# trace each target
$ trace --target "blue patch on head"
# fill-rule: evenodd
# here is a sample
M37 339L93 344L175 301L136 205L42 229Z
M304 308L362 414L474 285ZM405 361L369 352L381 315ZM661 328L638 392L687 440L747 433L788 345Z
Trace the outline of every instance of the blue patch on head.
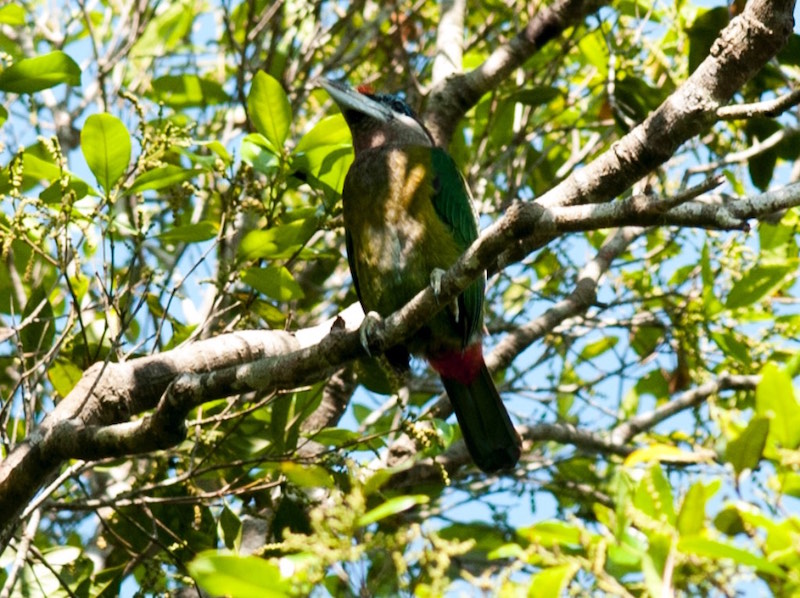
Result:
M376 94L369 96L376 101L390 108L395 111L410 117L415 118L415 114L406 102L402 98L399 94Z

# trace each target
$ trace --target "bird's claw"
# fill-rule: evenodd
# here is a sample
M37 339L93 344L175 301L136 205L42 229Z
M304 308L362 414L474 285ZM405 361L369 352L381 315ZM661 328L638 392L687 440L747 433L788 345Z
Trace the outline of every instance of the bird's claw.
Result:
M369 348L379 349L382 339L380 338L383 324L383 319L377 312L371 311L366 313L363 321L359 329L359 339L368 356L373 357L373 351Z
M434 268L430 274L430 282L434 295L438 302L438 298L441 293L442 281L445 275L446 271L442 269L438 268Z
M435 268L431 271L430 278L430 283L435 297L438 303L442 287L442 282L446 272L445 270L439 268ZM455 320L459 321L459 312L458 301L454 300L451 307Z

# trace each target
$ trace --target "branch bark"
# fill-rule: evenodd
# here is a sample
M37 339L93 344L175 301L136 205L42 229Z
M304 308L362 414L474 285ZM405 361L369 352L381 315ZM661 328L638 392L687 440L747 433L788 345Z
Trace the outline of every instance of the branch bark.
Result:
M524 29L508 42L499 46L479 67L467 73L435 80L429 99L430 108L424 116L425 124L438 144L444 147L448 144L459 121L480 99L484 94L492 90L545 44L559 35L566 29L579 23L587 16L608 2L598 0L557 0L553 5L541 7Z

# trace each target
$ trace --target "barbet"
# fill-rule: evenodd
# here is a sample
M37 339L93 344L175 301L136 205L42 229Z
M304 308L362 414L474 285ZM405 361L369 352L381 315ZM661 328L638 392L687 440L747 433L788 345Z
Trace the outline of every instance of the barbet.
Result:
M449 153L435 145L431 136L404 101L394 94L374 94L362 88L356 90L332 81L321 83L340 108L352 134L355 159L347 174L342 192L348 261L359 300L367 313L375 312L384 317L396 311L430 283L436 291L436 277L449 268L478 236L477 219L466 184ZM440 375L459 422L465 443L476 465L488 473L513 467L520 457L520 441L485 364L482 353L484 278L479 278L400 347L391 347L385 354L396 367L407 367L409 353L423 355Z

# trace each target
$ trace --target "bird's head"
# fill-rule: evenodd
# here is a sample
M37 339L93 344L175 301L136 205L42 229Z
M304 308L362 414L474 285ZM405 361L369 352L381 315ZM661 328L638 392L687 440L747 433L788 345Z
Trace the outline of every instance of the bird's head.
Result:
M415 145L430 146L434 144L431 136L409 107L399 96L392 94L376 94L365 88L353 89L339 82L327 80L321 80L320 84L329 94L338 105L351 131L355 153L368 149L383 146L404 146Z

